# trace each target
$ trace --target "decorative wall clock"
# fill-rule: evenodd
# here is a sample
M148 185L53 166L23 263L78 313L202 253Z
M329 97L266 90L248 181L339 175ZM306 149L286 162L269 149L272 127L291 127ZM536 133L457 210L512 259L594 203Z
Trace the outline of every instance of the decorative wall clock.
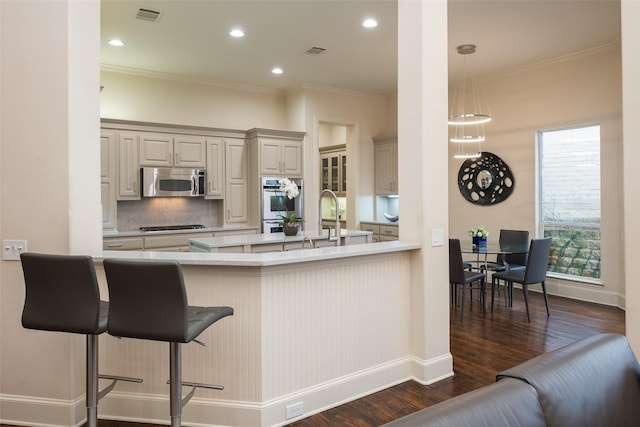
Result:
M466 160L461 166L458 175L458 186L461 193L465 199L472 203L482 205L490 205L499 203L503 201L511 195L515 183L513 175L508 166L501 158L494 154L489 152L483 152L480 157Z

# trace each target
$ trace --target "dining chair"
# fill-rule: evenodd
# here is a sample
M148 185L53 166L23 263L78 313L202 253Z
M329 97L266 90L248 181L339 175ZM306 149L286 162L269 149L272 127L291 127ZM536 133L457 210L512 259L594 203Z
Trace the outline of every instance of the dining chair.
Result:
M457 301L457 287L462 285L461 310L461 319L463 321L465 296L467 285L470 293L471 301L473 301L473 282L479 282L480 300L482 305L483 311L485 306L484 297L485 274L482 272L466 270L463 262L461 248L459 239L449 239L449 278L452 302L455 308Z
M507 282L509 295L512 295L513 289L513 283L518 283L522 285L524 296L528 321L530 322L530 317L528 299L528 286L534 284L541 283L547 314L549 317L549 306L545 282L551 245L551 237L546 238L532 239L531 241L526 265L524 270L508 270L494 273L492 277L491 298L491 310L493 313L494 297L494 290L498 280L503 280Z

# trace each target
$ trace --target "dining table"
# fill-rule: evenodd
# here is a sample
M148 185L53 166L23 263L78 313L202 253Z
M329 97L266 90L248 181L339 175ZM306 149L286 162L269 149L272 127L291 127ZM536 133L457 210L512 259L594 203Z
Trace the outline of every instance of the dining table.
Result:
M528 253L529 249L528 244L519 244L507 243L496 241L486 241L486 243L480 244L475 244L470 240L461 241L461 250L462 254L474 254L476 259L471 261L475 261L477 265L484 266L479 268L485 273L485 282L488 283L488 262L495 262L489 259L489 255L503 255ZM513 296L513 288L509 286L509 292L507 292L507 302L508 306L512 306ZM505 266L508 270L508 265L506 262Z

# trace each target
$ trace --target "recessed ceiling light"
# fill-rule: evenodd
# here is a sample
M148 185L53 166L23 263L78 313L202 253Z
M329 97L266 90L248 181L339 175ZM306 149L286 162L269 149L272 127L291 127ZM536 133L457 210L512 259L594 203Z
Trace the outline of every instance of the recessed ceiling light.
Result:
M234 28L228 33L233 37L239 38L244 37L245 33L240 29L238 28Z
M124 42L118 39L112 39L107 42L112 46L114 46L119 47L124 46Z
M373 28L377 26L378 24L378 23L375 19L371 18L368 18L364 20L362 24L365 28Z
M281 74L283 73L283 69L279 67L275 67L272 69L272 73L275 74Z

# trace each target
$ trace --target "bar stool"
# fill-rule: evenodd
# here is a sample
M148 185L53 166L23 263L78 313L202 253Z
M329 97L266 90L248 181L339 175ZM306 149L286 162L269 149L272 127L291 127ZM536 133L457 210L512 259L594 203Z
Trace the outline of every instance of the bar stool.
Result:
M142 379L98 374L98 335L106 331L109 303L100 300L99 289L92 258L88 256L56 255L32 253L21 253L21 260L26 288L22 320L22 326L28 329L73 333L86 335L86 391L87 427L97 427L97 403L101 398L113 389L118 381L125 381L141 383ZM112 380L110 385L98 392L98 378Z
M191 398L198 387L222 390L224 386L182 382L181 375L181 344L194 341L204 346L195 338L211 325L221 319L234 313L233 308L224 306L216 307L188 306L183 276L179 263L175 261L141 261L105 259L104 266L109 290L110 310L107 329L109 334L116 336L170 342L170 414L172 427L180 427L182 408ZM181 386L192 386L190 393L182 399Z

